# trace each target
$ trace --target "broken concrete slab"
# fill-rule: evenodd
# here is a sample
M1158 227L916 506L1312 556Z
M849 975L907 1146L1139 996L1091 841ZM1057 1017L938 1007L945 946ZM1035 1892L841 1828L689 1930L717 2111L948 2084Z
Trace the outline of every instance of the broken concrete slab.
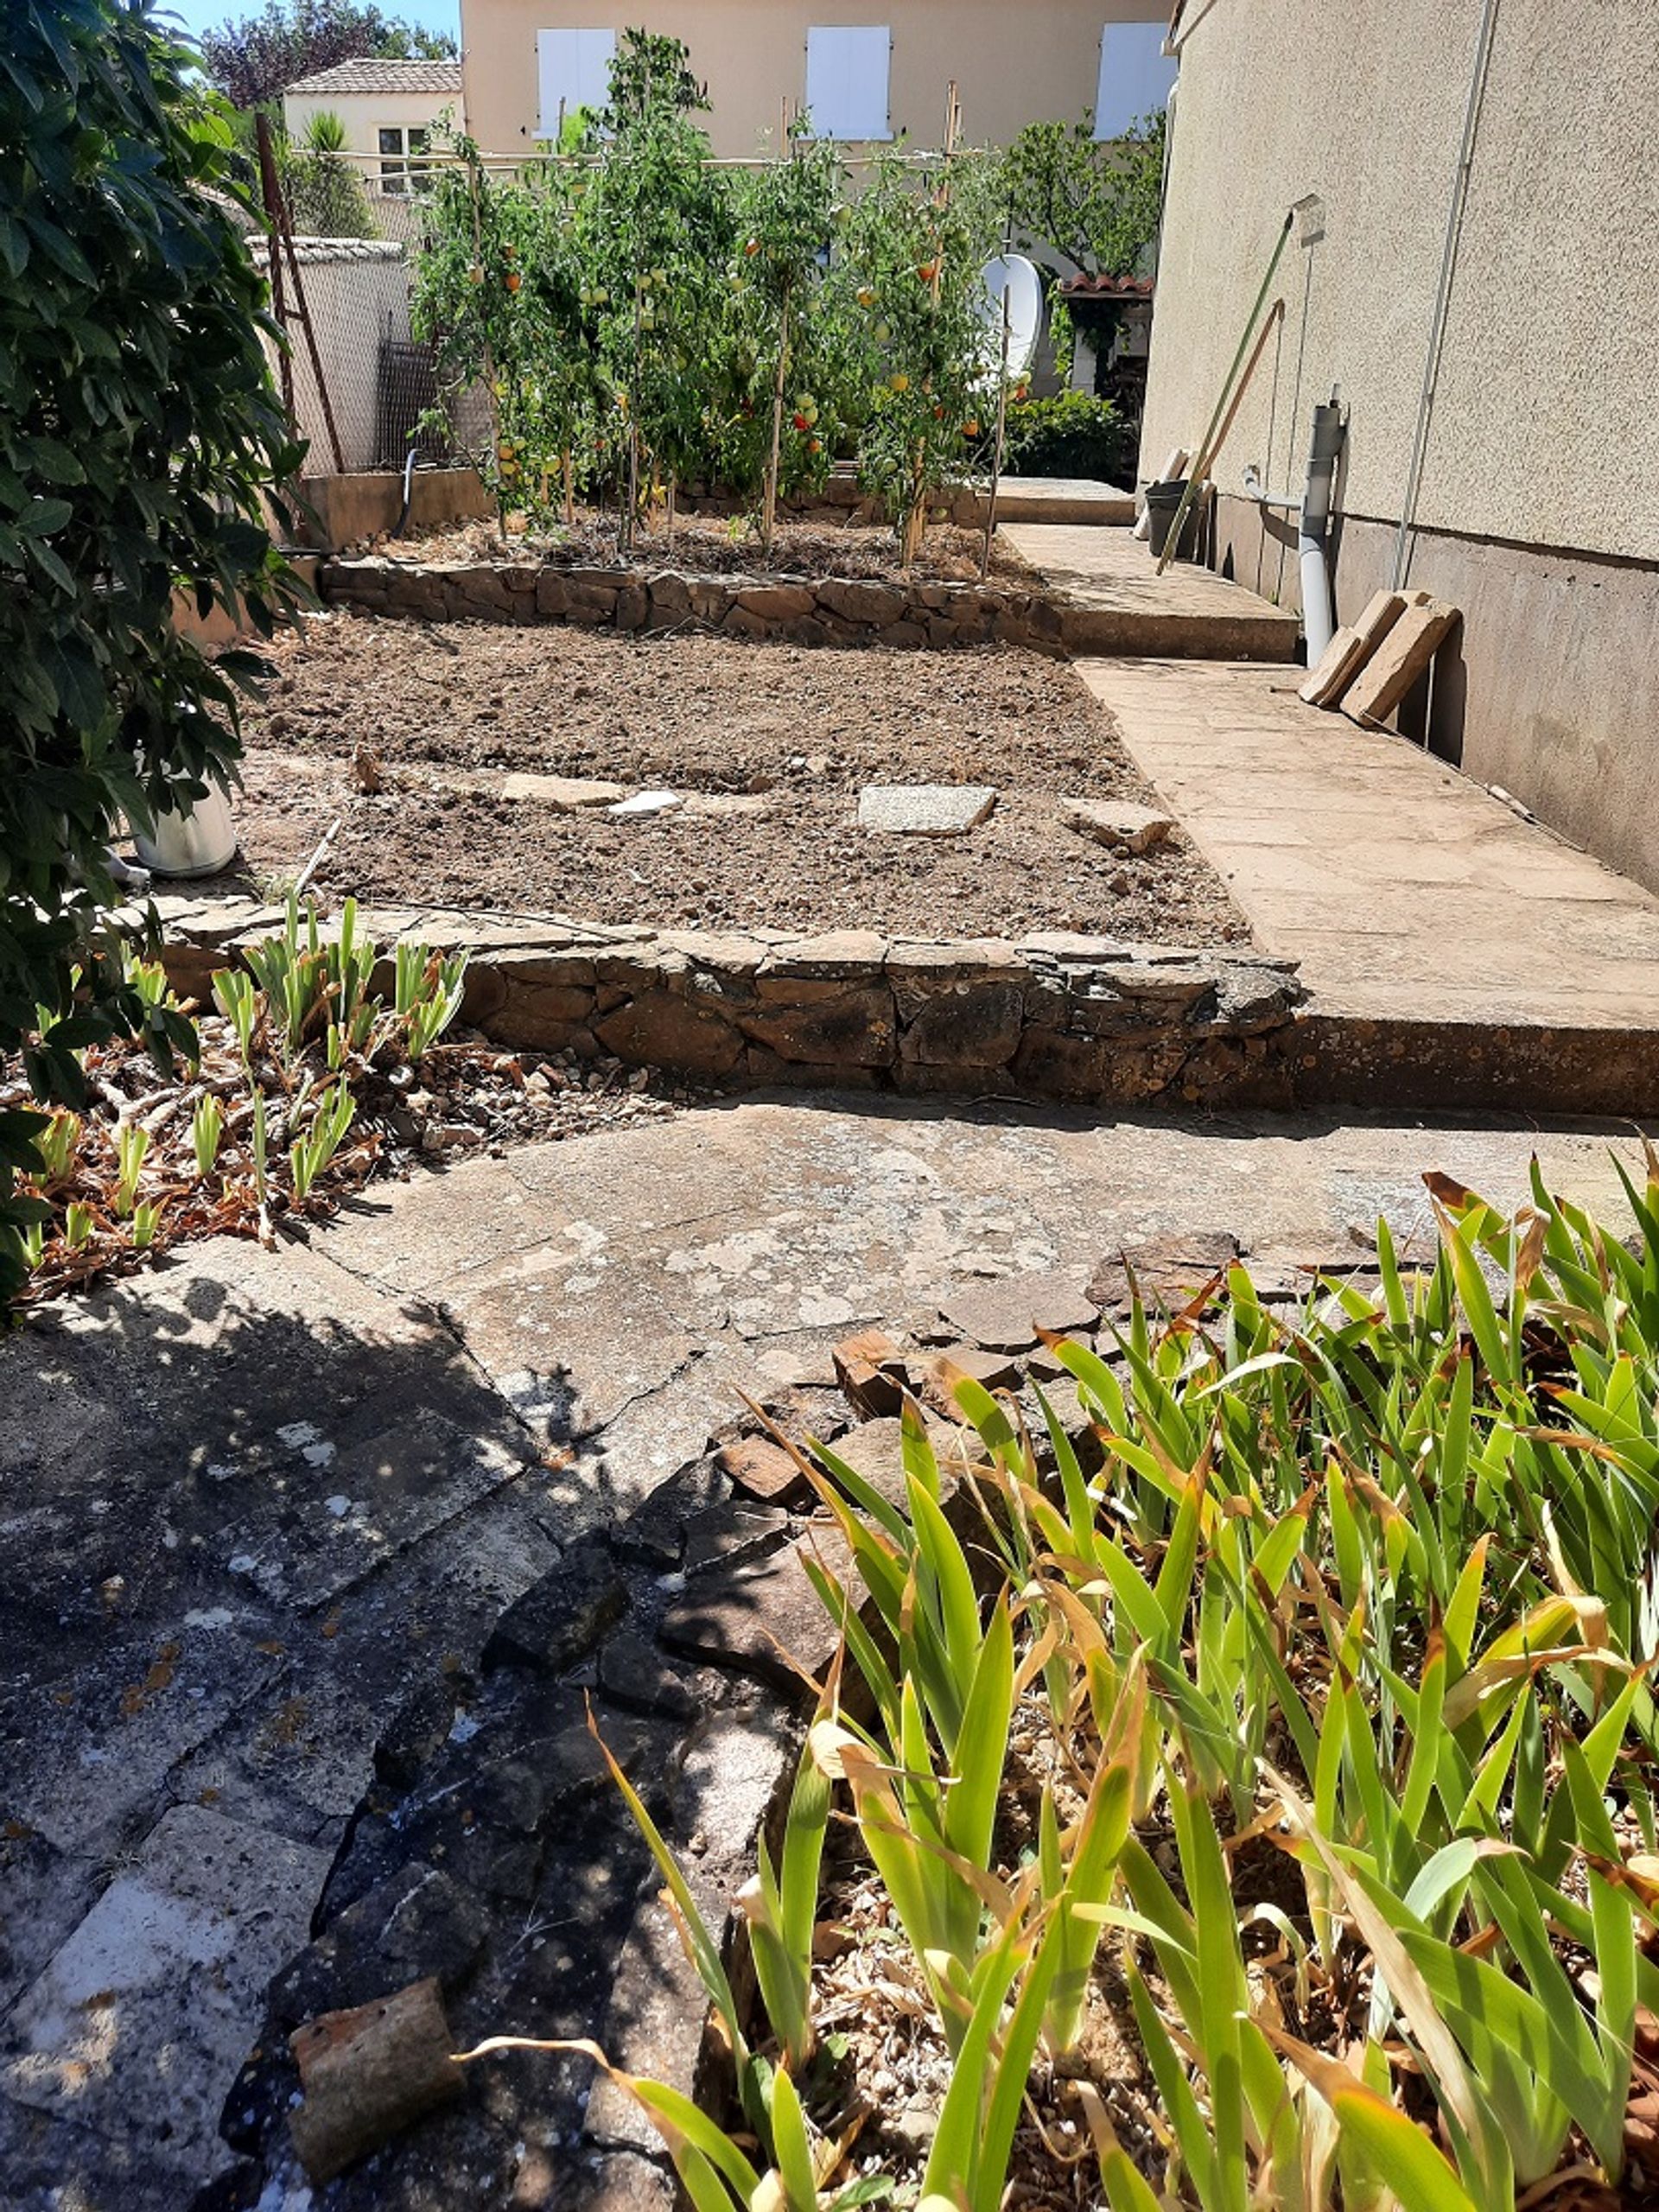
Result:
M1043 1332L1064 1334L1092 1330L1098 1317L1077 1276L1050 1272L985 1279L950 1290L939 1300L940 1313L961 1334L988 1351L1022 1351L1037 1344Z
M174 1806L156 1826L130 1870L118 1875L11 2012L0 2041L0 2086L8 2096L92 2127L191 2174L226 2163L216 2133L219 2107L244 2058L270 1977L304 1939L329 1856L197 1806Z
M1070 798L1061 800L1061 817L1066 826L1116 852L1139 857L1165 842L1177 828L1176 817L1166 810L1126 800Z
M501 796L507 800L531 800L549 805L562 812L597 807L613 807L627 797L627 785L603 779L576 779L536 772L519 772L508 774L501 784Z
M858 810L859 827L878 833L942 837L964 836L985 820L995 806L998 794L992 786L935 785L912 786L869 786L861 791Z

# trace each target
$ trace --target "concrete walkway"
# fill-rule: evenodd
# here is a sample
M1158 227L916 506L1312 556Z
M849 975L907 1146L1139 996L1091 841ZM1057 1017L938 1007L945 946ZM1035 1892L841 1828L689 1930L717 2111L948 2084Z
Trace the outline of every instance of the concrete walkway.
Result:
M219 1240L0 1339L6 1469L0 1516L0 2203L14 2212L165 2212L309 2203L290 2163L285 2037L302 2019L439 1973L461 2040L498 2031L600 2036L622 2063L673 2073L695 2056L702 2011L654 1900L658 1885L595 1762L582 1720L583 1683L677 1838L696 1838L696 1880L716 1916L750 1871L753 1831L789 1748L764 1666L671 1639L672 1591L717 1592L782 1522L715 1489L704 1448L746 1390L824 1408L830 1345L860 1323L938 1342L942 1309L1073 1310L1101 1259L1162 1239L1237 1237L1262 1279L1295 1284L1299 1263L1362 1264L1379 1210L1418 1253L1433 1237L1420 1172L1438 1166L1508 1206L1522 1198L1535 1141L1552 1185L1621 1220L1605 1135L1238 1117L1204 1124L796 1100L746 1102L373 1188L307 1247ZM667 2208L637 2119L580 2069L526 2058L481 2076L467 2099L328 2190L331 2212L428 2212L433 2205ZM594 1665L577 1621L615 1628ZM760 1617L791 1643L797 1626L771 1601Z
M1290 679L1252 665L1083 659L1077 671L1115 719L1128 749L1227 883L1263 950L1295 959L1320 1011L1356 1035L1367 1024L1428 1055L1440 1032L1439 1086L1414 1095L1465 1103L1456 1065L1522 1050L1532 1055L1530 1106L1636 1110L1659 1098L1659 900L1508 807L1408 741L1302 704ZM1602 1080L1599 1098L1575 1090L1574 1064Z
M1063 642L1072 654L1127 654L1288 662L1294 658L1300 620L1202 566L1177 561L1159 577L1154 556L1128 528L1008 520L1000 529L1007 543L1046 577L1061 611Z

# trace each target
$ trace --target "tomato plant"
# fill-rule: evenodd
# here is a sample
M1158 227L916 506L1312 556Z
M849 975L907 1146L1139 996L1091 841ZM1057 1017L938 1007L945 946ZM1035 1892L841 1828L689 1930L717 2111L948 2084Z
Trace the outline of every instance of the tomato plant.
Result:
M886 498L899 521L908 558L914 557L930 496L963 467L965 432L988 408L980 308L983 263L996 246L997 214L995 165L983 154L964 154L932 174L892 151L883 156L852 208L841 276L862 318L870 410L860 444L861 474Z
M706 103L679 41L632 30L622 36L605 111L576 124L556 156L515 180L488 175L469 141L434 194L417 279L417 328L434 339L451 383L481 382L494 398L494 421L479 466L501 502L546 518L553 486L577 480L617 496L626 546L658 488L682 484L734 491L757 500L762 538L770 544L778 496L822 483L836 457L856 457L864 483L887 500L913 556L930 496L969 464L995 408L982 355L981 266L997 239L996 165L983 153L941 162L893 150L855 194L837 148L795 128L774 160L732 172L714 164L695 112Z

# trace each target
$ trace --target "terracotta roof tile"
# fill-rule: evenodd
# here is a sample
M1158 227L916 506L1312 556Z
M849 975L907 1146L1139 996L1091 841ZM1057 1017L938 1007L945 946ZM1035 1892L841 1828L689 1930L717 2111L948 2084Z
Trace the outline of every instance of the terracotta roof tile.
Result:
M362 58L349 60L297 80L285 88L288 93L335 95L393 92L460 93L462 88L461 61Z

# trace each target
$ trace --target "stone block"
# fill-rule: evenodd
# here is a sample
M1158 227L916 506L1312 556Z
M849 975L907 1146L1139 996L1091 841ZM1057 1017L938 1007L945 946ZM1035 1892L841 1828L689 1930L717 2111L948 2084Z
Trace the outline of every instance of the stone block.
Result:
M776 978L775 988L791 994L738 1017L745 1034L785 1061L837 1066L888 1067L896 1053L896 1026L891 994L884 985L860 988Z
M801 1565L803 1550L822 1560L838 1579L861 1590L846 1544L836 1526L827 1519L815 1524L810 1536L756 1561L704 1578L670 1600L661 1621L660 1637L668 1648L761 1678L798 1694L799 1677L783 1653L816 1677L828 1665L840 1641L836 1626Z
M743 587L738 594L737 607L760 618L766 626L811 614L817 603L813 590L805 584L775 582Z
M676 570L660 570L653 573L646 579L652 622L673 623L684 619L691 611L691 594L686 577Z
M858 823L861 829L884 834L920 835L938 837L963 836L983 822L996 805L997 791L992 787L968 785L868 786L859 794Z
M616 591L614 616L615 626L620 631L635 632L645 627L649 618L650 599L646 585L639 579L630 577L620 584Z
M739 1030L708 1007L661 987L641 992L593 1023L594 1033L605 1050L631 1065L658 1065L688 1073L714 1077L730 1075L742 1056L745 1042Z
M537 772L510 772L501 782L500 796L512 802L526 800L545 804L563 812L616 804L626 796L627 785L603 779L569 778Z
M569 1547L553 1570L543 1576L507 1609L496 1625L482 1656L486 1669L513 1663L556 1675L566 1672L587 1655L626 1609L626 1590L608 1545L600 1537L587 1537Z
M1033 1349L1044 1332L1063 1334L1092 1330L1098 1315L1078 1274L1039 1272L979 1281L953 1290L939 1300L942 1316L967 1339L987 1352L1010 1353Z
M771 950L765 961L761 973L769 976L824 979L871 979L882 967L889 950L889 941L881 934L870 931L841 930L813 937L791 939Z
M900 1057L905 1061L923 1065L990 1070L1007 1065L1019 1048L1024 1025L1025 993L1018 982L960 983L937 991L923 998L900 1039Z
M901 588L878 581L830 579L823 582L817 589L819 606L861 627L882 628L901 618L906 613L906 594Z
M556 569L543 568L537 577L535 594L537 613L543 619L563 618L569 605L569 592L565 575Z

